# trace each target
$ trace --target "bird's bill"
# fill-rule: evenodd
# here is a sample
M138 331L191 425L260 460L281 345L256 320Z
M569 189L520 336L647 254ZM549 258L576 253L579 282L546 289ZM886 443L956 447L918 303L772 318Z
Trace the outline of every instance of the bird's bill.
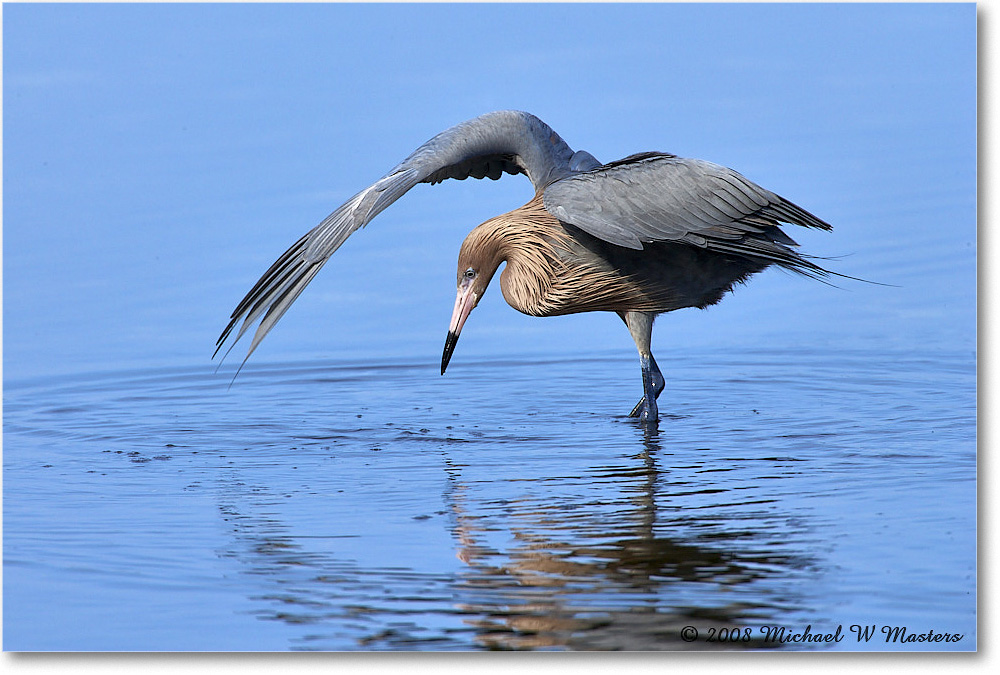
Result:
M469 315L476 304L477 294L473 292L471 284L459 288L453 313L451 320L442 358L441 374L444 374L464 325Z

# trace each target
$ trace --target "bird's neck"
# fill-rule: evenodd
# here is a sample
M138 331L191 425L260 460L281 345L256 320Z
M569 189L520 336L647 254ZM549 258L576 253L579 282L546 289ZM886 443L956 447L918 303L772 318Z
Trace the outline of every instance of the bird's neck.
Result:
M545 211L539 196L524 206L490 221L487 249L496 265L506 261L506 266L500 277L501 290L506 301L515 309L526 314L540 316L545 314L546 297L554 279L561 267L560 254L566 234L556 219Z

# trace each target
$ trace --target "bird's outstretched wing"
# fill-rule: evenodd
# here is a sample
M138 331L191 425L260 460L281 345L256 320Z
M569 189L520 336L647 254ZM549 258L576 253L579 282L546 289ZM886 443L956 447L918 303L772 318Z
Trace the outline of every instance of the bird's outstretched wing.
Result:
M217 341L216 355L239 323L233 344L241 338L257 319L262 318L245 357L251 354L323 265L347 238L418 183L438 183L446 179L485 178L498 179L504 174L526 174L538 191L556 180L600 164L585 152L575 152L548 125L532 115L518 111L500 111L487 114L452 127L425 143L383 177L351 198L289 248L263 275L235 309L228 324Z
M789 249L797 244L778 227L781 222L830 231L830 225L790 202L748 180L735 171L706 161L680 158L664 153L642 153L558 180L545 190L543 197L545 208L556 217L610 243L640 250L644 243L674 241L722 252L765 260L813 276L823 276L826 271Z

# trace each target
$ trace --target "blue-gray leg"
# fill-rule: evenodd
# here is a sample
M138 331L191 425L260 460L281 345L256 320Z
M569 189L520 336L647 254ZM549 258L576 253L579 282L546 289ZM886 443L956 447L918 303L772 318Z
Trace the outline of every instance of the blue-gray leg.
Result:
M644 395L629 414L630 417L637 417L644 422L658 420L658 410L656 400L662 392L665 386L665 380L652 355L640 356L640 362L642 373L643 389Z
M643 384L643 397L630 413L629 417L637 417L643 422L654 422L658 420L658 412L656 400L664 388L665 381L650 351L652 326L656 314L641 312L631 311L619 314L627 326L635 342L639 353Z

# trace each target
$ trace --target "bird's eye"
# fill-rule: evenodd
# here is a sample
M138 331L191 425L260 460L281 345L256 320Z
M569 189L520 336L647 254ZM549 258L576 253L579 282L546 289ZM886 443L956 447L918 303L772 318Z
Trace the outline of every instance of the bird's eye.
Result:
M470 268L465 271L464 276L467 279L471 279L475 278L477 273L476 273L475 269L471 268Z

